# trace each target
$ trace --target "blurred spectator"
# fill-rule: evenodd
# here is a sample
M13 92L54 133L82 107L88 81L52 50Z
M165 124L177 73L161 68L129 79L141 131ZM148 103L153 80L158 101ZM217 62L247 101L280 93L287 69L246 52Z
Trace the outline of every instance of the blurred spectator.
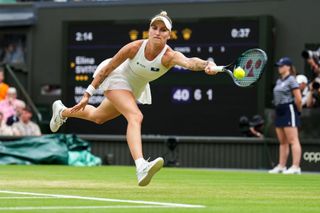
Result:
M4 120L3 119L3 114L4 113L0 112L0 135L13 135L13 132L11 128L7 126Z
M257 137L262 138L264 137L263 132L264 122L264 118L263 120L262 116L258 115L254 115L250 121L249 123L250 125L250 131L253 137Z
M311 107L315 108L316 107L320 107L320 59L319 55L320 53L320 47L318 50L314 51L309 50L303 51L302 56L305 58L313 73L313 77L311 82L309 85L309 90L310 92L308 93L306 103L307 107Z
M26 35L25 33L13 32L13 33L3 31L5 32L0 32L0 63L17 64L25 64L26 44Z
M14 45L12 43L8 43L10 44L5 45L3 54L2 63L11 63L11 59L14 51Z
M0 101L4 100L7 94L7 92L9 88L9 86L5 83L3 82L5 78L4 73L4 68L2 67L0 67Z
M32 116L32 112L30 108L28 106L23 109L21 114L19 118L19 121L13 124L12 127L14 135L21 136L40 136L41 134L41 132L39 126L35 123L31 121Z
M320 78L316 78L309 86L310 87L310 91L307 97L307 107L320 107Z
M312 58L309 58L306 60L309 65L311 70L312 70L314 75L316 78L319 77L320 77L320 67L317 60L315 58L311 57Z
M19 43L10 43L6 46L5 50L4 55L2 62L5 63L13 64L16 63L24 63L24 54L22 45Z
M242 135L242 136L246 137L250 137L249 121L248 117L246 116L241 116L239 120L239 128Z
M247 116L241 116L239 120L239 126L242 136L249 137L258 137L262 138L264 137L263 133L264 119L259 115L254 115L250 121L249 120Z
M8 90L6 97L4 100L0 101L0 109L3 114L4 118L2 118L6 121L8 118L9 117L16 114L16 106L20 103L17 103L23 101L18 99L17 98L17 92L15 88L14 87L10 87Z
M7 118L6 123L8 126L12 126L15 123L19 121L19 118L23 110L26 106L26 105L24 101L20 101L16 103L16 114L13 115Z
M300 91L301 89L302 101L302 107L307 107L307 99L309 91L308 84L308 80L306 76L301 74L296 76L296 79L299 85Z

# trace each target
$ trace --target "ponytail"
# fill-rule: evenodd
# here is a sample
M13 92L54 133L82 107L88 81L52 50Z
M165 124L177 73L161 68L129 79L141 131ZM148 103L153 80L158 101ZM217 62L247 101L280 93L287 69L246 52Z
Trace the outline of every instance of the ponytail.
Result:
M293 66L294 65L290 66L290 71L289 71L291 75L296 76L297 72L295 67Z

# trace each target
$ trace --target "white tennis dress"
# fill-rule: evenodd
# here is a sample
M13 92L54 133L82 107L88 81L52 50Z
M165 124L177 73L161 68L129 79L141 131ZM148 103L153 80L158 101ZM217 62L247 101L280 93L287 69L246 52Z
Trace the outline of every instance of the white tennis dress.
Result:
M145 58L145 48L148 40L144 40L142 44L137 53L133 59L128 59L125 61L107 76L107 77L98 88L104 91L122 89L131 91L134 95L139 103L146 104L151 104L152 102L150 87L149 82L154 80L160 77L165 74L169 69L162 65L161 60L168 47L167 44L154 60L150 61ZM110 62L111 58L109 58L100 63L95 71L93 78L101 71L101 69L105 66Z

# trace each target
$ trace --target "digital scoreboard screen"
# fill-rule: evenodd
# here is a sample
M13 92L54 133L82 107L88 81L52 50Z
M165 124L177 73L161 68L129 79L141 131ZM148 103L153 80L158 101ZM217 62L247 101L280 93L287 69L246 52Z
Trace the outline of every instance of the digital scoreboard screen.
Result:
M152 96L152 105L139 105L144 117L142 129L142 134L224 136L236 136L240 134L238 126L239 118L243 115L255 115L258 111L258 87L242 88L235 86L231 78L226 73L220 73L214 76L207 75L203 72L193 72L181 67L176 66L170 70L162 77L150 83ZM138 39L147 39L149 22L133 21L110 22L104 21L94 22L66 22L65 27L66 44L65 49L66 58L65 65L65 81L64 101L67 106L73 106L80 100L85 90L92 80L93 73L98 65L104 60L113 56L123 45ZM226 65L234 60L247 49L259 47L259 23L258 18L215 18L213 19L202 19L180 20L174 21L173 28L168 45L173 49L181 52L188 57L198 57L205 60L214 60L217 65ZM126 120L121 117L100 125L94 124L90 122L77 119L69 119L65 128L67 133L96 134L126 134ZM97 106L104 99L103 91L99 91L95 96L90 98L90 104Z

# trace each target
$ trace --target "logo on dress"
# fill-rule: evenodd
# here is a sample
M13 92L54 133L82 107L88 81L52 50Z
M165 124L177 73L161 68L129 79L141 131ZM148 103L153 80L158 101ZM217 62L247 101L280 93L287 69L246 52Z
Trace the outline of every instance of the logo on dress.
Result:
M145 68L146 66L138 62L137 61L137 65L141 66L141 67Z
M161 68L151 67L151 71L158 72L160 69Z

